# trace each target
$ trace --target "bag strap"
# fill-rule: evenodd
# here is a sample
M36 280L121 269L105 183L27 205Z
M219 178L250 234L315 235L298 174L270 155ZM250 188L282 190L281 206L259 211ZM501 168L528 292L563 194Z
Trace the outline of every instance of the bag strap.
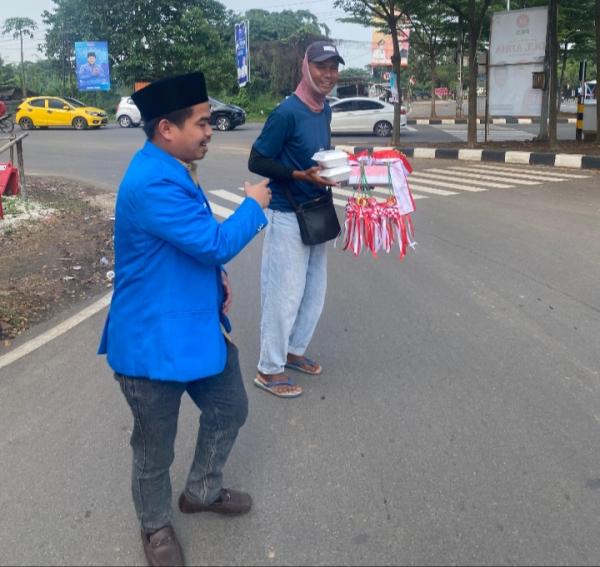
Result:
M283 185L284 190L286 197L292 206L292 207L296 213L300 210L298 205L296 201L293 197L289 187L289 183L287 180Z
M300 212L301 208L293 197L289 187L289 182L284 182L283 186L286 198L287 198L295 212ZM331 114L328 121L327 119L328 137L328 145L331 146ZM325 189L325 194L329 193L330 194L332 193L331 186L330 186Z

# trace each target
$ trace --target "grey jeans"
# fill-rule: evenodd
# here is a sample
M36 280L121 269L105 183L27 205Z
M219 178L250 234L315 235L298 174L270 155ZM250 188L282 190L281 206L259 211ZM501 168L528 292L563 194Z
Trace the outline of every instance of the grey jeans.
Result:
M194 458L184 491L189 500L203 504L209 504L217 498L222 487L222 471L241 427L245 422L248 412L248 401L240 370L237 347L228 342L228 354L226 367L220 375L185 383L153 380L114 374L133 413L134 424L130 442L133 451L132 490L134 504L142 529L149 534L171 523L172 492L169 470L174 458L174 448L181 398L186 391L201 411L199 428Z

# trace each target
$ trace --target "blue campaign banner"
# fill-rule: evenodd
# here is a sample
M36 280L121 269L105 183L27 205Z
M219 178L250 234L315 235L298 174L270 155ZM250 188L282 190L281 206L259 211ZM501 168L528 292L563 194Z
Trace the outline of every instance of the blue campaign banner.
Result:
M108 59L108 45L106 41L89 41L87 42L75 42L75 50L76 72L78 86L78 90L83 91L106 91L110 90L110 79Z
M247 21L243 21L243 22L235 24L235 38L236 60L237 75L238 85L241 87L245 86L249 81L249 26Z

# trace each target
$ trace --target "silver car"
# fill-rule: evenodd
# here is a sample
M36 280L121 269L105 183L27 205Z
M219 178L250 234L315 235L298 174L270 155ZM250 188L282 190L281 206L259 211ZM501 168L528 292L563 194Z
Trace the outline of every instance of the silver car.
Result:
M367 133L382 137L390 136L393 128L394 110L394 105L373 98L361 97L342 98L330 104L332 112L331 133ZM400 117L400 127L404 129L407 125L406 109L402 106Z
M139 126L141 122L141 114L131 97L126 96L121 98L116 110L116 119L119 125L124 128L135 127Z

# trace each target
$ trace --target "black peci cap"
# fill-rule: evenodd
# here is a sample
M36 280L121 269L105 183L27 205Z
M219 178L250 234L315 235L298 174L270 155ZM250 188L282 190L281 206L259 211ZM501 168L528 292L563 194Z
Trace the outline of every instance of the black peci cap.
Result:
M170 77L158 80L137 91L131 95L143 118L146 122L164 115L208 101L208 97L204 75L200 70L192 73Z
M309 45L306 52L307 58L309 62L322 62L335 57L339 63L345 65L344 59L340 56L335 44L329 41L316 41Z

